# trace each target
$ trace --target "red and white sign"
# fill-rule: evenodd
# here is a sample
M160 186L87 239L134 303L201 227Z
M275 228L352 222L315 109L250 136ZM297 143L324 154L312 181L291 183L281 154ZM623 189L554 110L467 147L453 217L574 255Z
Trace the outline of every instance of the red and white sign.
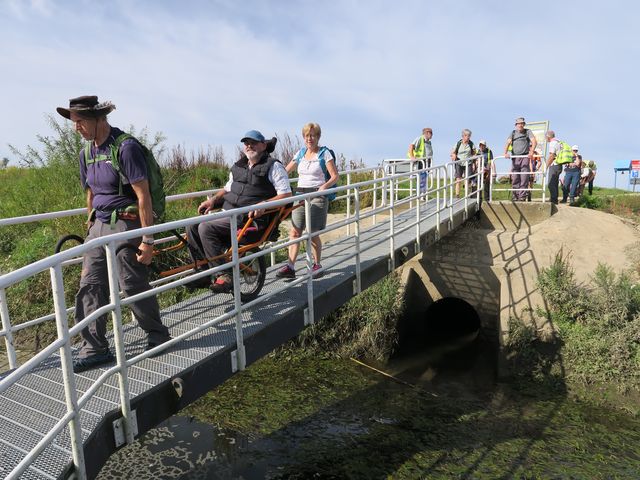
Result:
M631 162L630 166L631 170L640 170L640 160L631 160Z

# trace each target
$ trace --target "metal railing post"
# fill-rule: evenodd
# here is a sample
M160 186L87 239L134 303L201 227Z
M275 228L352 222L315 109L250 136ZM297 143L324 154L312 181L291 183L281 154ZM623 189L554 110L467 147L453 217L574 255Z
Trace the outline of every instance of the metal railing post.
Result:
M390 231L389 241L390 261L389 267L391 272L395 270L395 241L394 237L395 229L395 214L394 210L395 200L395 195L392 195L390 199L389 219L390 221L389 225ZM390 179L392 189L395 189L397 185L393 185L396 181L395 177Z
M421 230L420 227L420 217L421 195L422 194L421 187L421 182L420 178L423 172L420 169L417 177L418 179L416 189L416 199L417 197L416 206L416 243L419 249L420 243ZM426 181L425 186L426 188Z
M478 192L481 194L477 196L477 206L484 198L484 177L485 177L484 173L485 169L484 164L484 158L481 154L477 161L478 168L476 169L477 171L476 182L478 186Z
M442 208L441 201L440 180L440 173L441 171L439 167L435 172L436 176L436 181L438 186L436 192L436 226L437 238L439 241L441 234L441 229L440 225L441 221L440 214Z
M111 305L113 305L112 316L114 335L114 345L116 353L118 372L119 392L125 437L127 445L133 443L134 437L133 421L130 400L130 394L128 378L128 374L124 344L124 335L123 330L121 304L118 281L119 275L116 252L116 244L112 241L106 245L106 254L108 274L108 279Z
M547 175L548 169L546 163L546 159L542 159L542 166L541 164L542 170L541 180L542 186L541 184L542 192L542 203L546 202L546 195Z
M307 236L306 243L306 256L307 272L309 276L307 282L307 301L308 305L307 324L312 324L315 322L314 309L313 275L312 267L313 267L311 232L311 199L306 197L304 206L305 212L305 224Z
M232 258L233 265L232 269L235 316L236 344L236 357L238 370L243 371L246 367L246 355L243 336L242 319L242 306L240 294L240 273L237 232L238 230L237 217L235 214L230 216L230 223Z
M10 319L5 289L3 287L0 291L0 316L2 324L2 327L5 333L5 344L7 353L7 357L10 369L17 368L18 364L13 338L13 334Z
M468 206L469 186L470 182L469 175L469 159L465 159L465 167L464 196L464 205L465 219L469 218L468 217Z
M355 244L356 254L355 258L356 262L356 284L355 293L357 294L361 293L361 274L360 251L360 204L360 193L357 188L355 191Z
M346 217L347 221L350 217L351 203L351 189L347 189L347 196ZM350 172L347 172L347 186L351 185L351 176ZM350 223L347 223L346 228L347 226L347 235L350 235ZM306 205L305 208L306 210Z
M413 191L414 193L414 184L416 180L416 176L415 172L417 168L416 162L412 162L409 166L409 171L411 172L409 176L409 189L408 193L410 198L414 197ZM414 202L413 198L410 202L411 208L413 208Z
M382 207L387 205L388 191L388 183L385 179L381 184L382 191L381 192L381 203ZM387 169L383 160L382 167L382 178L386 177L387 173Z
M76 475L80 479L87 479L82 437L80 413L77 400L77 394L73 369L73 364L65 299L63 278L60 263L50 269L56 324L58 338L65 342L59 350L64 384L65 400L67 412L73 412L74 416L69 422L68 426L71 443L73 461Z
M377 208L377 200L378 182L377 184L378 170L376 169L375 168L373 172L374 174L373 178L375 182L373 186L373 208L372 206L374 213ZM372 217L373 226L377 224L377 220L375 212Z
M452 225L453 223L453 200L455 181L455 175L454 170L456 165L450 162L447 169L447 179L449 186L448 190L449 204L448 203L449 211L449 220Z

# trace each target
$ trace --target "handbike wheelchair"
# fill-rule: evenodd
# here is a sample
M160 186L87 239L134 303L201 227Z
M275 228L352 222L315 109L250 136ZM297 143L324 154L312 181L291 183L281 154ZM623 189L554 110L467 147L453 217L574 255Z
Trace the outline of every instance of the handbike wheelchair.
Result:
M161 244L155 243L153 251L153 260L150 266L150 281L162 279L192 271L196 272L208 267L209 262L217 262L226 263L232 260L232 249L228 248L224 253L215 257L195 260L189 254L186 234L173 229L171 233L175 240L166 241ZM291 203L284 206L265 210L264 215L271 215L268 224L262 231L256 229L253 219L248 218L237 232L238 252L240 259L249 255L259 252L264 244L269 241L275 241L279 235L279 223L290 215L291 211L299 206ZM257 298L264 284L266 276L266 261L264 256L257 256L246 261L242 261L239 266L240 272L240 295L242 302L247 302ZM85 240L78 235L70 234L60 238L55 247L55 253L59 252L68 244L82 244ZM137 245L126 243L117 247L116 254L126 247L137 251Z

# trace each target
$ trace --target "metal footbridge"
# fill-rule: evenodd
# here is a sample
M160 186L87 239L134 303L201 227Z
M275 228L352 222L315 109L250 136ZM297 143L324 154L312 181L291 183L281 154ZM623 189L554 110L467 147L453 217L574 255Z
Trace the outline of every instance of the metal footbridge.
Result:
M96 239L0 276L0 311L8 368L0 374L0 478L52 479L61 478L95 478L111 453L170 416L299 333L304 327L317 321L462 224L480 209L481 175L474 190L470 182L462 187L462 198L454 198L453 163L424 169L418 162L390 161L377 168L341 172L342 178L347 177L346 185L333 189L347 204L346 214L322 231L338 238L325 243L323 250L324 277L315 279L310 276L311 257L303 255L297 265L298 276L293 282L276 279L273 259L262 292L255 300L242 304L239 293L214 295L207 291L178 301L162 309L162 322L168 326L173 339L155 350L145 353L146 339L143 331L123 313L123 307L144 296L183 292L188 278L181 275L153 285L153 290L123 299L117 286L116 246L141 232L126 232ZM65 292L62 270L90 248L106 248L109 271L110 303L71 327L68 320L74 310L65 303L73 292ZM109 337L117 362L74 375L72 361L79 332L100 315L110 313L113 325ZM50 275L52 314L13 325L8 300L13 286L43 273ZM58 337L22 364L18 363L14 342L17 332L46 323L55 323ZM201 216L146 228L144 233L158 234L214 218ZM271 255L294 242L285 238L262 249L259 255ZM216 270L231 268L236 279L240 273L236 241L232 261ZM250 207L212 215L231 216L232 228ZM305 202L306 209L317 192L296 197ZM305 233L296 241L305 243L310 253L310 237ZM285 205L285 199L266 206ZM83 209L64 214L85 213ZM5 225L22 221L9 219Z

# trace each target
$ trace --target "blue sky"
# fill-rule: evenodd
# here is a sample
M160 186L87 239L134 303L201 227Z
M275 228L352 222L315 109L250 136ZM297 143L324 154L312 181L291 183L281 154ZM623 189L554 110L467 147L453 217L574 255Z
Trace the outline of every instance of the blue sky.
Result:
M640 157L637 122L640 44L635 35L640 9L638 2L553 1L515 2L459 0L455 2L358 0L296 1L189 1L1 0L0 5L0 63L2 67L0 156L12 158L7 143L20 148L37 145L36 134L51 134L44 117L73 97L91 93L118 105L110 117L112 125L164 132L168 146L182 144L188 149L220 144L231 155L244 131L255 128L267 135L299 132L304 122L315 121L323 127L323 141L348 158L361 158L369 165L405 156L408 144L426 126L432 127L436 163L443 163L463 128L472 129L475 142L485 137L494 152L500 153L518 115L530 121L548 120L560 139L579 145L584 157L598 162L598 184L613 185L613 162Z

